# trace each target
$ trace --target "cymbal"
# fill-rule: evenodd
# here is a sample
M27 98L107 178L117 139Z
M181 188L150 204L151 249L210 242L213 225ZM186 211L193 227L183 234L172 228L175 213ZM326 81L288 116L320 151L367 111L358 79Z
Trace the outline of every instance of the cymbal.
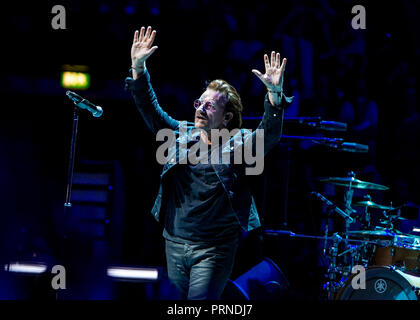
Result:
M362 181L357 179L353 177L348 177L344 178L338 177L330 177L328 178L323 178L319 180L322 182L332 183L341 186L350 187L360 189L381 190L387 190L390 188L382 185L369 182Z
M384 210L392 210L396 208L390 206L386 206L372 202L373 201L360 201L352 204L353 206L366 207L374 208Z
M388 215L388 217L389 217L393 220L402 220L406 221L410 219L408 219L400 216L396 216Z
M403 220L405 221L409 219L402 217L398 215L387 215L387 217L383 219L384 223L386 223L388 219L389 220L393 221L396 220Z
M363 237L378 236L392 237L395 236L395 233L385 229L381 229L377 230L360 230L348 231L348 234L352 236L359 236Z
M413 235L409 234L397 234L396 237L400 239L416 239L418 242L420 246L420 237L418 236Z

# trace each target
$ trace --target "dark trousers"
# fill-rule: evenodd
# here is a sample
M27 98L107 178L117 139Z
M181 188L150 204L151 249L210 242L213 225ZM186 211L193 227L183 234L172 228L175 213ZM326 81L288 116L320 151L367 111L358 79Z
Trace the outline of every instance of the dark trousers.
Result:
M233 268L238 243L238 239L224 243L210 246L199 244L183 244L171 241L166 238L166 253L168 276L177 289L180 299L199 300L218 300L222 294Z

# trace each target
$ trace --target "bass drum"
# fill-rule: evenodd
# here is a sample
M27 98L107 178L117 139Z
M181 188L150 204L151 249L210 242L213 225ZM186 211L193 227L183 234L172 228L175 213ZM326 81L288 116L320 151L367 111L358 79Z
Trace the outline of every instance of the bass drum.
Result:
M354 289L352 285L352 281L355 276L361 274L356 274L349 278L344 287L337 293L337 300L419 300L416 292L420 287L420 277L417 275L408 274L397 269L394 270L388 267L372 267L365 270L365 289Z

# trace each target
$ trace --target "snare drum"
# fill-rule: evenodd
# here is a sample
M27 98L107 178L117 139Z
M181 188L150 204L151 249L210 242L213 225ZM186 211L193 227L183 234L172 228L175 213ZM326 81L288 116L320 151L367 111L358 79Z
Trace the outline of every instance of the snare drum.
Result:
M346 282L343 288L338 293L336 297L337 300L419 300L417 293L420 286L420 277L400 270L388 267L371 267L365 270L365 289L360 288L358 289L353 288L352 281L356 274L351 276Z

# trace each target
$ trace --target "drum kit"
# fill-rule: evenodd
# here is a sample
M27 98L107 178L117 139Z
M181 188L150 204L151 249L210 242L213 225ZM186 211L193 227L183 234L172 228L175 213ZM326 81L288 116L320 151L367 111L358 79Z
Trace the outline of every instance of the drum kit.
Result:
M329 222L326 223L324 237L315 237L324 240L324 247L322 254L327 258L328 262L326 275L327 279L323 287L329 300L420 300L420 236L403 233L395 227L396 223L406 219L401 216L401 208L375 203L368 194L362 201L354 202L353 197L355 189L361 189L377 191L389 190L386 186L356 179L355 174L351 171L347 177L333 177L320 179L321 182L334 184L345 188L344 196L345 204L343 210L318 193L314 193L327 207L329 212L337 212L344 219L345 225L343 232L329 235ZM349 230L357 222L356 230ZM362 214L353 208L362 208Z
M271 236L283 235L293 237L312 239L323 241L323 249L321 255L327 259L323 266L326 270L326 279L323 286L328 300L420 300L420 235L403 233L398 227L403 220L418 220L418 207L415 218L402 213L408 209L404 206L396 207L375 202L370 195L366 195L361 201L354 201L354 194L373 192L377 194L390 189L386 186L357 179L354 172L349 172L346 177L331 177L318 179L323 183L333 185L344 188L344 203L338 206L316 191L311 194L322 202L328 211L328 217L325 225L324 236L318 236L299 234L284 230L264 230L265 234ZM349 152L368 152L368 146L345 142L340 138L296 136L286 136L281 137L293 140L310 140L315 143L337 150ZM341 123L338 130L336 123L313 118L290 118L285 120L294 123L304 124L313 128L333 131L346 131L346 123ZM330 222L334 217L340 224L339 232L332 233L329 229Z

